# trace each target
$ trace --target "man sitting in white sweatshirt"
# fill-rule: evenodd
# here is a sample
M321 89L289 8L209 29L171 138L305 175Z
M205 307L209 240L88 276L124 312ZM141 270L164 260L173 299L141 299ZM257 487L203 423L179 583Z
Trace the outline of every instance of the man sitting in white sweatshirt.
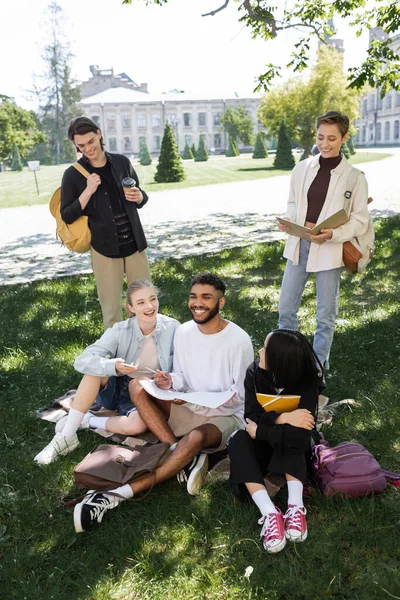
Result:
M244 395L244 379L247 367L254 359L253 347L249 335L238 326L220 316L220 311L225 304L225 283L218 277L209 273L196 275L192 281L188 305L194 319L178 327L175 334L173 368L173 373L157 371L154 377L155 383L162 389L173 389L177 391L212 392L231 391L233 397L219 408L209 408L177 400L169 402L154 398L141 388L135 393L135 404L142 419L159 440L170 444L171 454L163 464L156 469L155 474L146 475L130 484L119 487L110 493L89 492L83 501L74 508L74 524L77 532L84 531L97 522L101 522L106 511L116 507L120 502L146 490L154 485L177 475L178 481L187 483L188 494L196 494L201 488L208 470L208 453L225 448L227 440L234 431L244 428L243 417Z

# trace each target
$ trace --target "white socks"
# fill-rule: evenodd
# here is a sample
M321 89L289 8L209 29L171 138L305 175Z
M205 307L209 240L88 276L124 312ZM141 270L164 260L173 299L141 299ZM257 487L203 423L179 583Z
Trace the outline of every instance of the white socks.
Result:
M68 438L75 435L82 420L85 414L73 408L71 408L68 413L67 419L65 424L62 430L62 435Z
M122 498L118 498L118 496L114 496L113 494L108 495L107 491L106 493L105 491L105 495L113 499L122 501L124 499L128 499L133 498L134 495L132 490L129 484L126 484L122 486L115 489L109 491L119 495L123 497Z
M90 416L88 421L90 428L97 429L101 429L106 430L106 423L109 418L110 417L100 417L96 416L92 415L94 416Z
M259 490L252 494L252 499L260 510L262 517L270 513L278 513L278 511L274 505L266 490Z
M288 505L293 505L302 507L304 506L303 501L303 483L298 480L287 480L288 492Z

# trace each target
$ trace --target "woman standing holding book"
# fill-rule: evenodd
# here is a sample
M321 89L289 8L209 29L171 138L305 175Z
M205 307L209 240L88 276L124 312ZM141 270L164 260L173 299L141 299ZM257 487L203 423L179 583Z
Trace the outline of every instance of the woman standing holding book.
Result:
M363 234L367 231L369 216L367 183L363 173L360 173L352 193L351 211L347 223L334 229L322 229L318 235L310 235L309 241L290 234L290 228L282 224L278 225L279 229L289 233L284 252L287 263L282 283L279 305L279 323L277 327L297 330L298 325L297 315L305 286L311 273L316 273L317 309L317 322L313 346L318 358L325 368L329 370L329 357L338 310L340 279L343 268L343 243ZM345 195L348 179L353 168L340 151L342 145L349 138L349 117L337 111L331 111L317 118L316 124L317 134L316 144L321 154L298 163L292 172L289 198L285 218L297 224L311 228L347 206L349 200Z
M277 553L285 547L287 539L294 542L304 541L307 537L306 510L303 503L303 483L306 477L307 457L311 451L311 434L315 427L318 397L322 388L322 368L309 342L300 332L288 330L275 330L267 336L264 347L260 352L260 360L254 362L248 367L245 379L245 408L246 430L238 430L231 439L228 448L231 465L230 483L235 494L242 502L250 496L261 512L261 536L266 552ZM284 515L272 502L265 486L264 477L268 472L286 475L288 490L288 509ZM257 394L271 394L277 396L296 395L300 398L297 410L280 414L271 410L267 412L257 399Z

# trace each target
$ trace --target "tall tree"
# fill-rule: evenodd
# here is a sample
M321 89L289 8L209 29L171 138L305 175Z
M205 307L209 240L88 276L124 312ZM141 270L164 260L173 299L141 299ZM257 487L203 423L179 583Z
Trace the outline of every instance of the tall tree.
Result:
M278 137L278 141L276 153L274 161L274 168L284 170L289 170L293 169L295 165L295 161L292 152L290 139L286 125L284 121L282 121L280 127Z
M205 144L204 137L200 134L199 141L197 151L194 157L194 161L197 162L203 162L207 161L209 157L207 149Z
M152 163L152 159L150 153L148 149L147 143L145 139L143 139L140 144L139 159L140 164L146 166L151 164Z
M53 0L49 5L46 11L45 20L48 40L43 50L43 57L45 68L43 77L44 85L37 90L40 102L39 117L48 139L49 150L56 164L75 159L75 151L67 139L67 128L71 119L78 115L79 111L76 105L80 98L79 91L71 77L70 61L72 57L68 40L65 34L66 20L61 6Z
M274 90L266 94L259 107L258 117L271 134L277 135L281 122L285 120L291 140L298 143L303 149L302 159L308 157L315 139L316 134L315 123L316 117L330 110L340 110L349 116L351 122L358 117L359 105L359 94L357 90L346 89L346 78L343 72L343 58L335 48L322 46L319 51L319 56L316 66L311 73L308 80L297 78L290 80Z
M262 131L259 131L257 135L256 142L254 148L253 154L253 158L257 159L260 158L266 158L268 155L268 151L265 145L264 139L264 135Z
M228 133L229 137L237 142L238 139L247 145L251 145L253 140L253 133L254 123L246 107L240 107L234 108L228 107L223 115L219 118L224 130Z
M300 39L294 43L290 61L286 66L298 72L307 67L313 56L312 40L318 39L323 44L333 34L332 21L335 17L345 18L357 37L364 31L378 26L388 36L400 30L400 9L398 0L376 0L368 3L364 0L295 0L289 3L283 2L272 3L267 0L239 0L237 4L239 21L250 29L252 37L267 40L273 39L289 29L293 28L303 33ZM380 88L382 97L391 89L400 89L400 51L391 47L390 39L374 40L365 59L361 64L351 68L348 82L351 87L361 88L367 83L373 87ZM258 89L269 89L273 80L280 75L281 67L270 63L267 67L267 71L258 78ZM215 0L215 8L202 16L206 17L218 15L230 4L231 0ZM148 4L166 5L169 0L143 0ZM123 0L121 4L132 4L132 0Z
M21 156L17 145L15 144L14 143L13 149L13 153L11 163L11 170L14 171L22 171L23 169L23 165L21 160Z
M39 129L38 121L34 112L25 110L18 106L12 98L4 95L0 95L0 160L9 159L12 154L14 145L18 146L19 152L24 156L35 144L45 141L46 137Z
M165 128L164 135L162 140L158 164L155 176L155 180L157 183L168 182L177 182L185 180L185 175L180 155L178 151L177 146L170 123L167 121Z

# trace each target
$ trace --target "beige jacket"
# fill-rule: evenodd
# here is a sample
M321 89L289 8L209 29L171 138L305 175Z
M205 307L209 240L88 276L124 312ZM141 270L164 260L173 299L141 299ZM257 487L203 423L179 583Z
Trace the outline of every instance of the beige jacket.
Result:
M368 198L368 186L364 175L362 171L353 190L352 199L352 208L349 222L333 230L333 237L322 244L311 243L306 270L312 272L327 270L343 266L343 242L348 241L366 232L368 225L369 215L367 202ZM301 225L305 223L308 203L307 198L308 191L319 170L319 155L298 163L292 172L289 197L286 212L284 217ZM348 201L344 195L347 185L348 175L353 168L343 156L341 161L337 167L331 171L331 178L326 197L317 224L324 220L346 206ZM300 238L289 235L284 251L284 257L291 260L294 265L298 265L299 255Z

